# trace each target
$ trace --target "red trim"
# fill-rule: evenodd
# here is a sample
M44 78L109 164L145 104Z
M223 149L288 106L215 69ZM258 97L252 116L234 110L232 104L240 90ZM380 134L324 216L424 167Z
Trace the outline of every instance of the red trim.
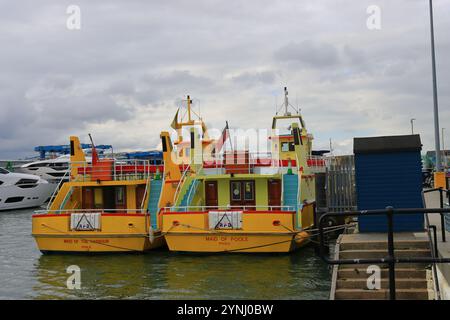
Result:
M101 214L102 218L104 216L145 216L145 214L135 213L103 213ZM32 218L51 217L66 217L71 215L69 214L35 214L31 216L33 217ZM74 212L72 213L76 213L78 212Z
M180 182L180 180L165 180L165 183L175 183Z
M247 214L291 214L291 215L296 213L293 211L272 211L266 210L268 211L245 211L242 213ZM164 211L159 214L164 215L171 215L182 214L180 215L189 214L208 214L209 211L196 211L178 212ZM240 211L238 210L209 210L212 211L224 211L222 212L231 211Z

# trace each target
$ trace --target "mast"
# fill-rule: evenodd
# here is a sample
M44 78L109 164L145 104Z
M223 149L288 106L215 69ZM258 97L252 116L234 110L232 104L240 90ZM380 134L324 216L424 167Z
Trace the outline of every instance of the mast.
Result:
M187 95L187 101L188 117L188 122L191 122L191 106L192 100L191 100L189 95Z
M285 95L284 99L285 111L285 116L289 116L290 115L288 111L289 102L288 101L288 94L287 87L284 87L284 91Z

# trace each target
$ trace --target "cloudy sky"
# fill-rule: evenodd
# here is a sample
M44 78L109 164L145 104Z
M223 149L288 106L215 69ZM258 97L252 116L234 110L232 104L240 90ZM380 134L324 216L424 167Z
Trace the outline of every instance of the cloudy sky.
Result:
M92 133L97 144L113 144L116 150L151 149L158 146L160 130L167 130L180 100L186 93L194 97L203 117L211 127L222 128L226 119L235 128L269 128L276 103L282 104L282 87L288 86L292 105L299 105L309 130L315 135L315 148L327 148L331 137L336 153L351 153L354 136L405 134L410 133L410 118L416 118L415 129L421 135L425 150L434 148L428 0L308 0L300 1L246 0L108 1L76 0L66 1L0 0L0 159L34 155L33 146L68 143L68 135L76 134L88 142L87 133ZM441 126L447 127L447 140L450 146L450 0L435 0L435 29ZM369 16L366 11L371 4L381 8L381 30L368 30L366 23ZM67 8L76 4L81 10L81 30L67 29Z

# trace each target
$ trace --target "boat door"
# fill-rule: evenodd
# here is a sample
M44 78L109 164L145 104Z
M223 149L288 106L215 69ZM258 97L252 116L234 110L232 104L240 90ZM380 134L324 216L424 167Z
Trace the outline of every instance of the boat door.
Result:
M143 203L146 190L146 185L142 185L144 184L136 186L136 208L141 208L141 206Z
M268 182L268 202L269 210L278 210L281 205L281 181L278 179L269 179ZM277 208L272 208L275 207Z
M230 181L230 198L231 196L230 202L231 206L234 206L242 208L248 206L247 210L255 210L255 180L246 180L242 181Z
M82 190L82 209L93 209L95 208L94 203L94 188L92 187L83 187Z
M217 181L206 181L205 184L205 190L206 206L208 207L212 207L209 209L217 209L218 205L218 196Z

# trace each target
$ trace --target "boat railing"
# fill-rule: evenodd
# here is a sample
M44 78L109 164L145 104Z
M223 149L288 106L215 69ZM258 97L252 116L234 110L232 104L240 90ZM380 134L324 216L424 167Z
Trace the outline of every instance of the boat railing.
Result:
M53 192L48 202L47 206L47 210L49 209L54 199L58 193L64 183L68 177L70 173L69 169L68 171L66 171L64 175L59 182L57 186Z
M70 181L86 182L91 181L114 181L137 180L147 180L151 175L151 166L148 160L139 160L133 159L127 160L101 159L95 164L84 162L71 162L69 168L69 172L73 173L73 169L76 169L75 175L71 174Z
M258 152L236 151L213 155L208 155L203 158L203 168L208 169L214 169L218 170L223 168L227 171L238 173L243 173L245 172L252 173L254 167L278 167L282 164L278 157L274 157L271 152Z
M307 157L307 166L314 172L326 172L327 164L327 157L315 155L311 155Z
M177 187L174 194L174 204L176 204L178 200L180 194L181 188L186 178L188 170L189 172L190 170L190 165L187 165L184 170L181 177L179 183L178 181Z
M147 197L147 193L148 194L151 181L151 177L152 176L148 175L145 188L144 195L143 195L140 207L141 207L141 212L142 212L146 211L144 209L145 201Z
M93 208L95 209L67 209L45 210L37 210L33 213L38 215L41 214L60 214L81 213L93 213L112 214L117 213L138 214L142 214L142 210L140 209L97 209Z
M197 212L220 211L280 211L295 212L297 207L293 206L288 206L286 205L278 206L262 205L258 206L254 205L236 206L225 205L221 206L203 206L180 206L164 207L160 209L160 213L171 212L181 212L179 213L187 212Z

